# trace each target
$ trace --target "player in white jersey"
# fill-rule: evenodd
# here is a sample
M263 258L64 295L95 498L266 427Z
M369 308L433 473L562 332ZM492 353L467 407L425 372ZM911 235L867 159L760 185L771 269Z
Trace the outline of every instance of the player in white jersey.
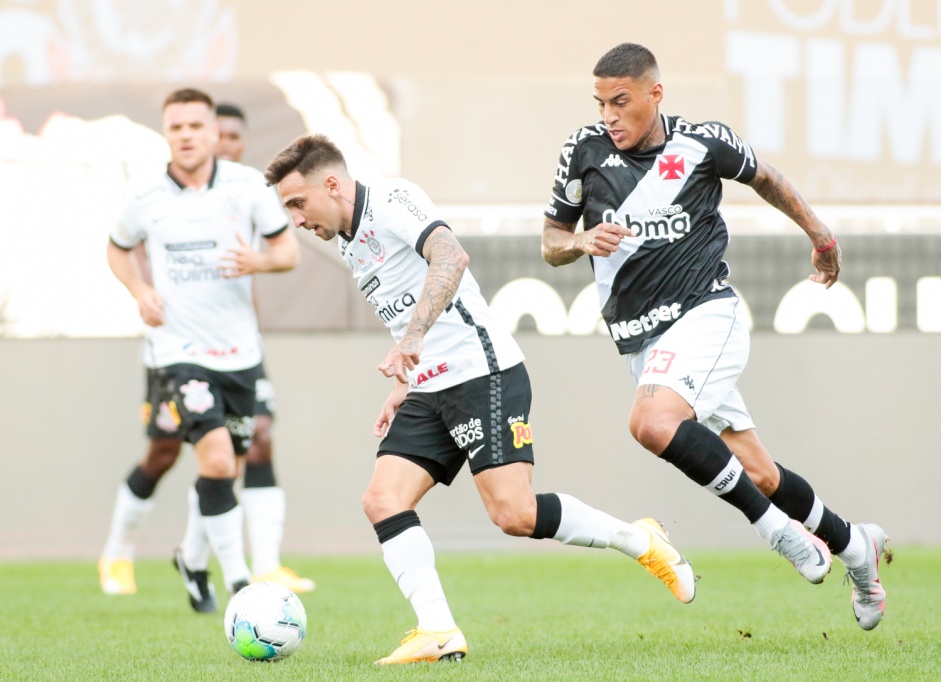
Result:
M256 170L213 158L217 136L212 99L198 90L186 89L169 94L163 106L163 128L172 156L166 172L132 188L108 243L108 262L115 275L133 295L148 329L141 358L147 370L148 437L192 442L197 457L199 476L195 484L186 536L174 559L189 593L191 607L200 612L215 611L214 591L208 577L209 546L218 557L228 589L234 593L250 579L242 544L242 513L233 490L237 454L244 454L253 438L256 385L261 375L261 345L252 298L252 273L292 270L299 257L299 246L276 199ZM153 285L143 277L131 250L143 241L146 245ZM251 247L259 234L268 240L269 250L260 253Z
M842 260L837 240L787 179L767 163L757 161L750 147L721 122L695 124L659 113L663 90L655 57L643 46L625 42L606 53L595 66L595 97L604 119L601 123L584 127L565 141L543 232L543 257L554 266L569 264L587 253L591 258L604 318L621 353L626 357L638 386L630 416L630 432L644 447L681 470L689 478L742 511L761 536L812 582L821 582L829 570L831 552L841 558L854 585L853 608L859 625L868 630L877 626L884 610L885 594L878 577L878 563L887 539L883 529L873 524L850 524L824 506L805 479L775 463L758 439L753 422L735 385L749 357L749 331L737 311L738 297L725 280L730 271L722 260L729 237L719 209L723 178L749 184L767 202L791 217L813 242L812 263L817 272L809 278L828 287L837 281ZM580 218L585 230L575 233Z
M244 510L253 574L252 582L277 582L300 594L314 589L314 582L281 564L280 549L286 514L285 490L277 485L273 464L272 426L275 408L274 389L261 364L261 375L256 379L255 434L242 463L243 488L239 494L239 501ZM106 594L127 595L136 593L133 564L135 538L154 508L153 496L159 482L178 460L183 441L175 433L158 432L150 438L145 456L120 486L108 536L99 566L100 585ZM216 123L220 137L215 147L215 159L240 162L245 150L247 133L244 112L234 104L218 103L216 107ZM143 241L133 251L148 282L153 283ZM194 505L191 511L191 530L198 522L198 510ZM262 193L264 201L278 203L274 192ZM151 404L145 396L144 413L150 415ZM251 247L257 250L260 237L257 233Z
M418 623L394 652L376 663L393 664L460 658L467 654L467 642L454 621L435 567L434 550L414 508L436 483L450 484L466 461L491 520L509 535L553 539L570 545L619 549L662 580L682 603L693 600L696 582L689 563L670 545L660 524L649 518L627 524L562 493L535 494L532 488L533 438L529 414L532 393L521 350L508 332L495 322L467 266L468 257L424 191L408 180L394 179L366 186L351 178L340 150L323 135L300 137L273 159L264 176L277 187L295 225L328 241L339 235L339 250L363 294L397 342L378 367L394 386L374 426L375 435L381 437L374 472L363 499L364 511L375 529L389 570L416 613Z

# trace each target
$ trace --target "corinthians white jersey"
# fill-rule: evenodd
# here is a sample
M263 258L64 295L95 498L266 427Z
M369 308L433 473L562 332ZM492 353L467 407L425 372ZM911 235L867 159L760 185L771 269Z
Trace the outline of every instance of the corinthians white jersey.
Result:
M208 185L199 189L183 187L168 172L154 177L131 191L110 238L120 248L128 250L141 242L145 242L154 286L164 301L164 325L147 329L142 358L145 367L155 368L181 363L190 363L221 371L233 371L253 367L261 362L262 356L257 320L252 301L252 276L225 279L223 257L239 245L237 234L257 249L260 235L271 238L288 228L287 217L278 197L255 168L217 159Z
M339 247L340 255L352 272L360 290L397 342L403 337L425 283L429 263L420 255L426 239L435 228L446 224L424 191L412 182L393 178L368 187L357 182L351 240L340 232ZM467 268L452 301L426 333L418 366L408 373L410 390L430 392L437 391L514 366L523 360L522 351L508 331L496 323L474 277Z

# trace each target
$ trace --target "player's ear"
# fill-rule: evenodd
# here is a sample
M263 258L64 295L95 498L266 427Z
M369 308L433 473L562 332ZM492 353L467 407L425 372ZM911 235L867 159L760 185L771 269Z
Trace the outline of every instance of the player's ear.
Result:
M648 92L654 104L659 105L663 98L663 85L659 82L655 82L650 88Z

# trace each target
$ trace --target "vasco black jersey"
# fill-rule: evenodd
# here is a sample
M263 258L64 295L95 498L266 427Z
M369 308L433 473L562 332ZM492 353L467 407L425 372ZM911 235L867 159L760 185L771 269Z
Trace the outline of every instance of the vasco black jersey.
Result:
M602 123L579 129L564 143L546 216L562 223L576 223L581 216L586 230L606 221L633 228L637 236L623 239L617 251L607 258L591 258L604 319L622 355L637 351L647 339L660 335L685 313L706 300L736 295L724 281L730 272L723 258L728 242L728 231L719 210L723 177L745 183L753 179L758 168L752 150L729 127L717 122L691 124L679 117L661 116L666 134L665 144L635 153L618 151Z

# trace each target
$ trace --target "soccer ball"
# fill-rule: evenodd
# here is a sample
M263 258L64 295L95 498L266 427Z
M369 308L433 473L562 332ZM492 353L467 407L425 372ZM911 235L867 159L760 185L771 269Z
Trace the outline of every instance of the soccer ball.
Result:
M300 599L288 588L276 583L263 582L249 585L241 590L229 600L224 619L225 633L233 649L244 658L251 661L276 661L286 658L299 648L305 636L307 623L306 612Z

